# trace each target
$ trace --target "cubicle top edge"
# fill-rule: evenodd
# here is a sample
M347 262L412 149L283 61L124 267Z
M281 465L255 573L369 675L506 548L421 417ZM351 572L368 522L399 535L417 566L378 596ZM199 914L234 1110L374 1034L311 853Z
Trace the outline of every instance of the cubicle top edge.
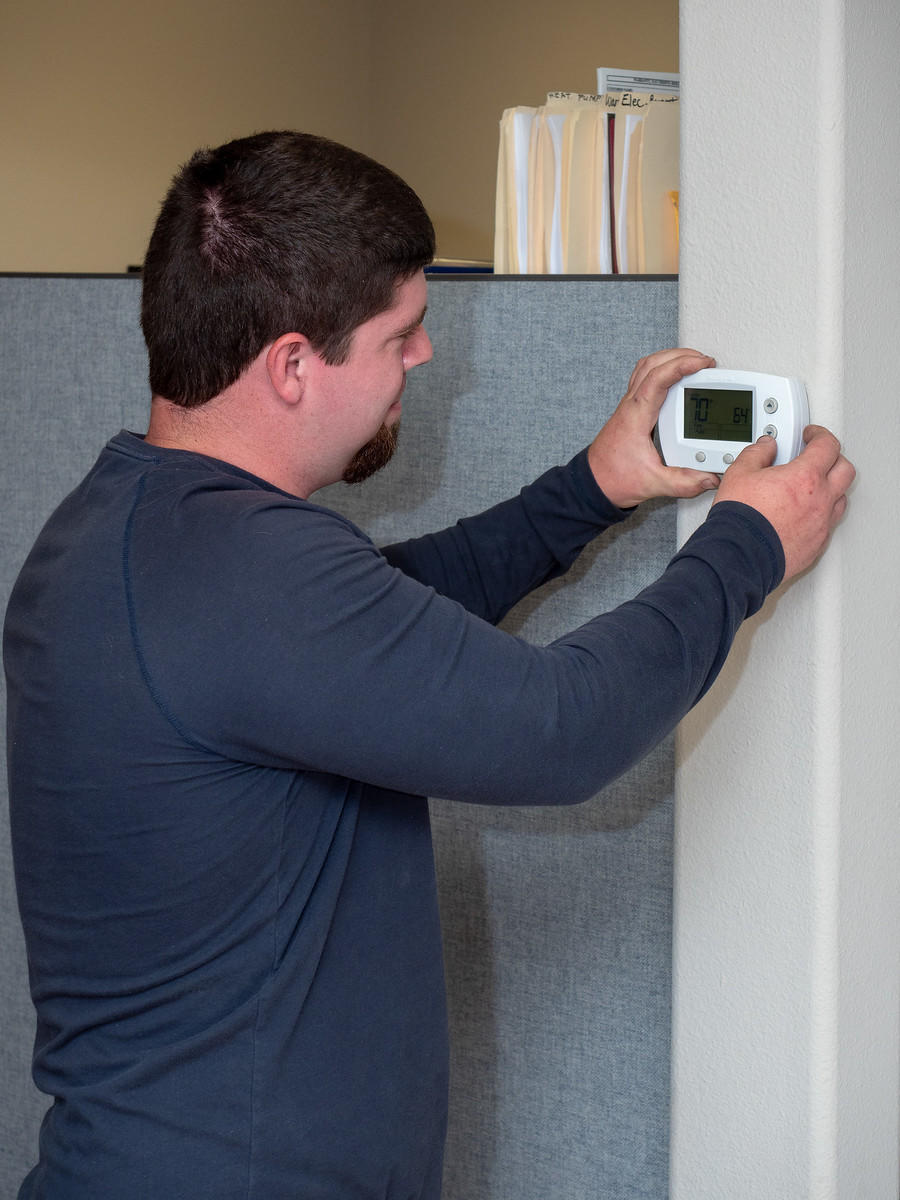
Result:
M568 275L560 274L504 274L468 272L438 272L428 275L429 283L441 280L514 281L541 282L589 281L606 282L649 282L653 281L678 282L678 274L631 274L609 275L583 274ZM115 279L140 279L140 272L46 272L0 271L0 278L54 278Z
M140 279L140 274L135 272L37 272L15 271L0 271L0 278L41 278L60 279L64 278L81 279Z
M620 274L616 275L582 274L517 274L440 272L428 275L429 282L437 280L472 280L485 281L496 280L500 281L547 282L658 282L678 282L678 274Z

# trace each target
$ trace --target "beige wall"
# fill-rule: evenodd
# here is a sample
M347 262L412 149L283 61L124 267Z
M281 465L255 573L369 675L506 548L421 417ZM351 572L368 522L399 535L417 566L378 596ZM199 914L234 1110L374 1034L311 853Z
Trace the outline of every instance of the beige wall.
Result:
M429 7L416 0L394 0L385 7L390 13L377 32L384 69L377 87L379 120L371 133L373 151L406 177L424 199L438 229L439 253L453 257L491 258L493 249L494 198L499 119L504 107L541 104L550 90L595 91L598 65L677 71L677 0L567 0L559 5L543 0L468 0Z
M565 10L533 0L468 0L434 9L407 0L258 0L253 6L233 0L159 0L140 8L115 0L34 0L8 7L0 20L0 94L2 165L0 184L0 271L118 272L141 260L159 202L174 169L197 147L266 128L300 127L345 141L391 164L417 188L435 219L442 256L491 257L497 122L504 106L540 103L548 89L593 90L597 65L677 70L677 0L632 0L627 7L598 0L569 0Z

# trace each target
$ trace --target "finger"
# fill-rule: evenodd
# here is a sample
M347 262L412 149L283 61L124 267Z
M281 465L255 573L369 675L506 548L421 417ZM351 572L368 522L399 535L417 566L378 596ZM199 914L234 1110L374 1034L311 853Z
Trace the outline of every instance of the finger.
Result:
M840 443L833 433L822 426L810 425L803 431L803 438L806 444L801 452L807 464L825 473L829 486L836 495L847 490L855 479L856 470L852 463L842 454Z
M840 455L841 449L840 442L832 432L823 426L817 425L807 425L803 432L803 440L805 444L801 453L811 453L817 457L821 456L821 462L826 462L829 458L835 462Z
M808 424L804 429L802 434L803 440L806 443L824 434L834 436L825 426L814 424Z
M709 356L699 351L688 348L675 348L657 352L640 360L632 373L628 389L629 393L637 391L652 377L657 376L660 371L664 372L674 364L680 364L682 369L676 369L672 379L673 383L684 376L711 364L715 361Z
M636 387L629 390L620 404L618 414L620 420L624 419L629 427L643 434L649 434L658 420L658 416L670 388L686 375L690 375L715 361L711 357L691 352L678 352L678 356L659 362L644 374Z
M856 476L856 468L842 453L828 473L829 482L840 492L845 492L852 484Z
M733 472L739 475L747 472L760 470L771 465L774 461L777 453L777 444L775 439L768 435L763 435L754 443L744 448L728 469L729 473Z
M813 426L804 431L805 445L795 461L811 470L824 479L835 496L850 486L855 476L855 469L843 455L838 439L825 428L818 426Z
M699 351L689 348L672 348L656 352L641 359L636 365L630 377L626 395L630 394L638 390L649 375L659 367L687 356L691 361L695 361L699 365L692 366L676 375L672 380L673 384L684 375L714 364L715 360Z
M719 488L720 480L718 475L702 472L688 468L665 468L664 484L660 489L658 494L676 498L691 498Z

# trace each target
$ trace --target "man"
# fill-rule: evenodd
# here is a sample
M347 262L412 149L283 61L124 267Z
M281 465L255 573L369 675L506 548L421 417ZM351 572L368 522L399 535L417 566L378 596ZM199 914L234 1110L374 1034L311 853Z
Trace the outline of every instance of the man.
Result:
M197 154L174 180L146 254L142 314L153 398L147 437L119 433L42 532L11 597L4 642L9 691L11 810L18 886L38 1018L34 1075L53 1101L22 1197L285 1198L437 1198L446 1112L447 1044L439 929L426 795L480 803L572 803L588 798L664 736L713 681L738 626L779 582L813 563L844 508L853 472L830 433L813 427L797 461L775 469L770 439L748 448L723 479L709 517L659 580L637 598L545 647L529 646L494 627L518 598L568 567L596 534L648 497L695 495L720 483L714 475L664 468L650 438L667 387L713 360L692 350L664 351L638 363L620 406L589 448L506 503L439 534L379 551L348 521L309 500L325 483L363 478L391 455L407 371L430 358L423 268L433 255L433 230L416 196L390 172L350 150L308 135L275 132Z

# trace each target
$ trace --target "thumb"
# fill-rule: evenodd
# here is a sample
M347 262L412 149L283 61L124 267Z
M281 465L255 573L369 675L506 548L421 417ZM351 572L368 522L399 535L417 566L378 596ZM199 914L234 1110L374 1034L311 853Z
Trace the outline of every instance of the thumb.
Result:
M659 494L677 498L692 498L719 487L719 479L717 475L688 468L674 467L665 469L665 480L661 486Z

